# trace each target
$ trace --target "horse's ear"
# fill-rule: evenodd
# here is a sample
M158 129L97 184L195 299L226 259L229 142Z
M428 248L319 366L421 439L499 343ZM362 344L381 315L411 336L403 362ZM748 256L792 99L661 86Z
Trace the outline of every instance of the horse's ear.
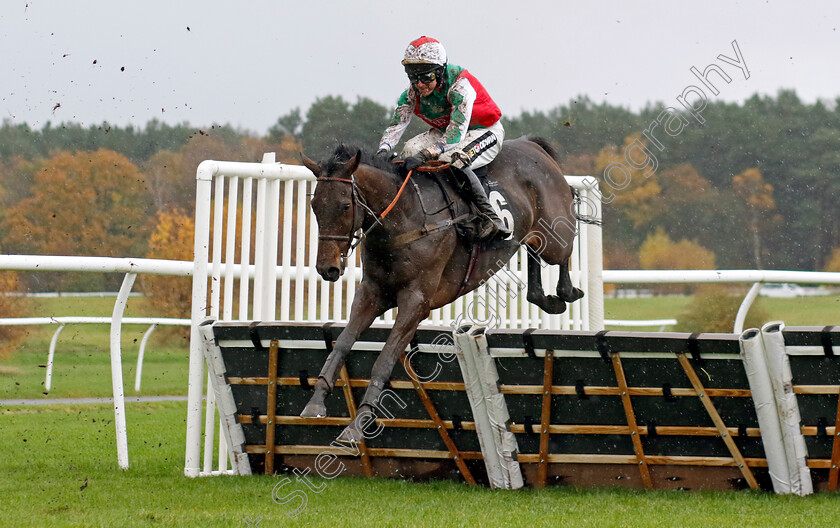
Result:
M357 169L360 163L362 155L361 150L357 150L357 153L345 163L342 172L348 177L352 175Z
M311 171L316 177L320 177L322 169L321 169L320 165L307 157L302 153L300 153L301 158L303 165Z

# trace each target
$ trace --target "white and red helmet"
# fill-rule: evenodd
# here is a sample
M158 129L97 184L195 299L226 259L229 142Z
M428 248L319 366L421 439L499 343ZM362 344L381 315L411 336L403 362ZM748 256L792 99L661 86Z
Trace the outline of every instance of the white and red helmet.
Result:
M445 49L439 41L433 38L425 36L421 36L410 43L406 49L402 63L404 66L413 65L425 65L435 67L444 67L447 62L447 58Z

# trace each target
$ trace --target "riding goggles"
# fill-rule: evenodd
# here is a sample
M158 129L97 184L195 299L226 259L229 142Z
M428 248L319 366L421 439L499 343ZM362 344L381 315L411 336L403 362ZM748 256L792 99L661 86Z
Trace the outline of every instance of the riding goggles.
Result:
M431 83L437 79L437 74L434 70L430 72L420 73L407 73L409 79L412 84L420 83L427 84Z

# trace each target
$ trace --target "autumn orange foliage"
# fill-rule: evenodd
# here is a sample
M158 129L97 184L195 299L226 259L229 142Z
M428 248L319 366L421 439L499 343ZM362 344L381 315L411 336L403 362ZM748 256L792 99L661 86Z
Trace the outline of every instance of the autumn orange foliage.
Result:
M781 221L780 217L771 217L770 214L776 206L773 194L774 189L772 185L765 182L761 172L756 168L750 168L739 174L734 176L732 182L732 190L744 203L747 208L747 226L752 236L753 248L753 254L756 268L761 269L764 252L761 233Z
M762 175L759 170L755 168L751 168L733 177L732 187L734 192L744 200L749 207L761 211L769 211L775 209L775 202L773 196L773 186L765 182Z
M662 228L658 228L655 232L649 235L639 249L639 260L643 269L654 270L659 269L663 270L680 269L715 269L715 253L707 249L695 242L683 239L678 242L672 241ZM680 292L685 291L687 287L682 285L665 285L655 288L662 292Z
M827 265L825 267L824 271L835 272L840 272L840 247L838 247L833 249L828 261Z
M635 227L640 227L649 223L660 214L660 210L657 206L657 201L661 191L657 176L653 175L646 176L642 170L627 167L627 172L622 174L625 180L610 182L616 199L611 203L626 215L633 223ZM596 173L601 173L611 164L615 163L626 167L624 153L613 145L602 148L595 160ZM632 134L625 139L625 149L640 137ZM620 171L614 170L612 176L617 179ZM611 185L602 185L602 192ZM647 144L641 140L642 144Z
M158 212L157 217L157 224L149 239L149 249L146 258L170 260L193 261L194 234L195 228L193 217L179 210L167 212ZM191 279L187 277L143 276L138 287L147 296L151 298L156 313L167 317L190 318L191 288Z
M3 221L3 228L8 234L3 244L16 252L50 255L89 255L123 257L138 251L138 241L145 241L149 225L147 217L148 195L143 175L127 158L111 150L101 149L95 152L59 153L44 162L36 174L31 196L22 200L8 210Z
M701 246L695 242L683 239L678 242L672 241L662 228L658 228L654 233L650 234L640 248L639 259L643 269L715 269L715 256L713 252Z

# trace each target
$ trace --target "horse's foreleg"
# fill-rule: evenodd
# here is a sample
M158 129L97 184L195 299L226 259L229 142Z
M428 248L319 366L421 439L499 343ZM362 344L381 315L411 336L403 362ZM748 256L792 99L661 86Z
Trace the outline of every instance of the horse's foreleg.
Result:
M560 314L566 311L566 303L562 298L556 295L545 295L542 284L541 269L538 256L531 251L527 251L528 257L528 285L527 300L540 308L546 312L552 314ZM561 267L561 279L564 270ZM566 269L566 273L568 276L568 270Z
M331 352L327 358L314 387L314 392L301 414L302 417L322 417L326 416L325 398L330 394L339 375L347 355L361 333L371 325L374 320L388 308L377 287L362 283L356 293L347 325L339 335Z
M365 431L375 418L374 413L379 399L396 363L409 344L415 333L420 322L430 314L430 299L431 295L427 296L417 290L403 290L400 294L398 300L398 314L391 332L382 350L373 366L371 374L371 381L359 406L357 417L342 433L338 440L346 442L354 441L359 442L362 438Z

